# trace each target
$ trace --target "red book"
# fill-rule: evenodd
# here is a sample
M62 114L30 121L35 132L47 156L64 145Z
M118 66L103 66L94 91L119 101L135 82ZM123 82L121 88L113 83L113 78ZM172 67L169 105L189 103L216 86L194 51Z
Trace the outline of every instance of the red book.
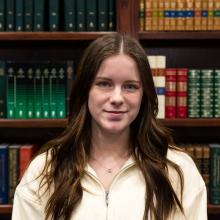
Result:
M176 69L172 68L167 68L169 69L165 69L166 84L165 89L165 118L175 118L176 116Z
M20 146L20 152L19 173L19 179L21 179L25 171L31 160L32 159L36 149L36 146L33 144L29 144L31 145L24 145Z
M186 118L187 116L187 71L189 71L185 68L180 68L178 69L177 70L177 117L180 118Z

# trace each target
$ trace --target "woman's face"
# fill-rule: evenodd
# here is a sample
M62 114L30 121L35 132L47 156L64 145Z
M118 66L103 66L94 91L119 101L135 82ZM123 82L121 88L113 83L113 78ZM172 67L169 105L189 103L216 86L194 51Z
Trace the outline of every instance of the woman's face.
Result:
M92 85L91 89L89 93L88 106L92 119L92 129L96 129L110 133L114 134L119 133L125 131L129 131L129 127L132 122L138 114L140 108L142 97L143 92L142 85L136 63L133 59L126 55L120 54L108 58L103 61L99 69Z

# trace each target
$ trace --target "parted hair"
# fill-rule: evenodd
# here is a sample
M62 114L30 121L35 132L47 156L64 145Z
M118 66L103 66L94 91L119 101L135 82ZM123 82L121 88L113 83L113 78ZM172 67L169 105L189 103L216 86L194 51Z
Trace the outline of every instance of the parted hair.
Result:
M41 149L39 153L46 152L46 162L43 170L40 176L41 180L39 188L40 190L44 185L48 191L53 185L53 190L49 198L45 209L46 219L51 219L55 220L60 219L69 220L83 197L83 189L81 184L81 180L85 174L84 170L90 154L91 140L91 116L88 109L88 97L91 86L102 62L107 58L122 53L132 58L135 62L139 72L143 90L143 95L140 109L136 118L130 126L130 135L131 151L135 159L137 164L143 175L146 185L144 220L150 219L161 220L165 220L171 215L174 210L179 209L183 212L182 202L183 180L183 175L179 166L167 158L167 153L169 148L174 148L170 145L172 142L172 137L167 129L156 118L158 111L158 102L151 71L147 58L146 53L137 40L129 36L116 33L105 35L93 41L85 51L79 64L76 76L70 96L68 124L63 133L58 137L48 142ZM177 172L181 186L181 196L178 197L171 184L168 173L168 166L170 166Z

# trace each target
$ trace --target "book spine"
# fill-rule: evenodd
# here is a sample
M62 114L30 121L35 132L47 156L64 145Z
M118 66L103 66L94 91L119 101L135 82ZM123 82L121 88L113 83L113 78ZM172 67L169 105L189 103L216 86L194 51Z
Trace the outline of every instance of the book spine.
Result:
M207 26L207 30L213 30L214 28L214 0L209 0L208 3L208 15Z
M24 29L24 24L23 20L24 16L24 12L23 7L24 9L23 0L16 0L15 9L15 30L18 31L23 31Z
M139 5L139 29L140 31L144 31L145 21L145 0L140 0Z
M85 23L86 19L85 4L85 0L76 0L76 25L77 23L76 30L79 31L84 31L86 30Z
M145 31L151 31L152 29L153 9L153 4L152 0L145 0Z
M187 116L187 69L185 68L181 68L177 69L177 117L180 118L186 118Z
M67 74L65 70L66 70L65 64L67 63L65 62L61 62L57 63L57 70L58 70L56 90L57 104L57 118L65 118L66 116L66 76Z
M76 15L75 17L76 9L76 4L75 0L64 0L64 30L67 31L76 31Z
M8 60L6 64L7 80L7 94L6 92L7 98L7 118L15 118L15 114L16 96L16 85L15 70L15 66L14 62L9 61Z
M89 31L96 31L97 29L97 17L96 19L97 11L97 7L96 0L86 0L86 30Z
M152 30L158 30L158 0L154 0L152 3Z
M195 155L195 159L196 165L201 175L202 175L203 169L203 153L202 146L198 144L195 144L194 149Z
M5 0L0 0L0 32L5 30L5 13L6 15L5 11L6 13L5 4Z
M194 12L195 10L194 14L195 12L194 17L195 15L194 20L194 30L199 30L203 29L201 27L202 23L201 25L202 13L202 0L195 0L195 3L194 8L195 6Z
M220 145L218 144L210 144L210 204L217 205L219 205L220 203L220 177L219 179L220 173L220 165L219 167L220 161Z
M19 177L19 145L10 145L9 148L9 157L8 161L9 173L9 203L11 204L13 203L13 199L16 187L18 183Z
M50 82L49 80L50 97L50 118L57 118L57 102L56 91L57 81L56 83L57 79L57 69L55 65L55 63L51 63L50 66L51 64L51 69L49 78Z
M8 202L8 150L7 145L5 145L1 144L0 147L0 204L7 204Z
M220 0L214 0L214 30L220 30Z
M176 116L176 69L172 68L170 68L165 70L166 78L166 87L165 104L165 118L175 118Z
M214 74L214 116L215 118L219 118L220 116L220 69L215 69Z
M34 98L35 100L34 91L34 72L33 68L32 63L26 63L26 65L27 67L25 72L26 76L26 83L27 81L26 87L27 103L27 118L32 119L30 118L34 118L34 111L35 113L34 106Z
M201 69L201 108L201 117L204 118L212 118L214 114L213 110L214 106L214 71L211 69Z
M7 88L6 87L7 85L5 69L5 61L0 61L0 89L1 87L0 94L0 118L6 118L6 92Z
M185 26L185 30L190 30L190 31L194 30L194 0L186 0L186 15Z
M208 14L208 0L202 0L202 5L201 20L201 30L205 30L206 32L207 28Z
M34 27L34 31L44 31L45 27L44 23L45 9L45 1L43 0L34 0L34 7L33 11L34 17L34 23L33 21L34 25L33 25Z
M201 81L201 74L199 69L189 69L188 72L188 81L187 85L188 95L187 103L188 109L188 117L191 118L199 118L201 114L200 109L201 96L200 98L201 89L200 87Z
M108 29L108 18L107 20L108 12L108 1L106 0L99 0L97 1L97 5L98 11L97 9L98 15L98 20L97 24L98 28L98 31L107 31Z
M27 31L32 31L33 29L33 0L24 0L24 30Z
M43 102L43 110L42 108L43 114L43 118L49 118L50 112L50 97L49 80L49 62L45 62L47 63L41 63L42 69L42 81L43 79L42 85L43 83L42 88L42 93L43 93L42 95L43 99L42 104Z
M177 29L177 24L178 26L177 21L178 23L177 16L177 9L176 11L177 5L177 1L175 0L170 0L170 29L168 29L173 31Z
M14 0L7 0L6 3L6 31L14 31L15 29L15 4Z
M58 31L59 29L59 0L49 0L49 31Z
M165 0L159 0L158 5L158 30L162 31L163 29L164 31L164 4Z
M170 17L171 15L170 16L171 9L170 11L171 7L170 6L171 0L168 0L164 2L164 30L168 30L166 31L170 30Z
M16 69L16 105L15 114L15 118L21 119L22 118L27 118L27 114L26 91L26 79L24 69L24 63L22 63L18 62L20 63L16 63L17 68Z
M115 23L116 17L116 1L114 0L108 0L108 31L114 31L116 28L116 21Z
M186 12L185 14L186 10L186 4L185 0L177 0L177 10L178 14L177 19L176 30L181 31L185 30L185 26Z

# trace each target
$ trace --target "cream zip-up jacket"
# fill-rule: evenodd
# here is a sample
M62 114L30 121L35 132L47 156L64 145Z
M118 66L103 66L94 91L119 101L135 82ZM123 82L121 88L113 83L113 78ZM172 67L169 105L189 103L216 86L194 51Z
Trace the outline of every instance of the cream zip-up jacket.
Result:
M72 215L71 220L143 220L146 187L145 186L144 179L133 158L131 157L124 165L119 173L115 177L108 191L105 190L102 184L99 180L94 170L88 165L85 170L85 174L81 183L84 189L82 200L76 210ZM191 158L187 155L185 153L174 150L168 150L168 158L179 165L183 172L184 180L183 201L184 215L178 210L174 211L168 220L207 220L207 201L206 188L204 182ZM13 209L12 220L44 220L45 216L44 211L49 196L48 192L40 197L37 195L40 178L36 179L41 171L45 161L45 154L42 154L33 160L21 181L17 187L15 192ZM171 168L169 166L169 176L174 189L179 198L180 196L180 187L176 172Z

